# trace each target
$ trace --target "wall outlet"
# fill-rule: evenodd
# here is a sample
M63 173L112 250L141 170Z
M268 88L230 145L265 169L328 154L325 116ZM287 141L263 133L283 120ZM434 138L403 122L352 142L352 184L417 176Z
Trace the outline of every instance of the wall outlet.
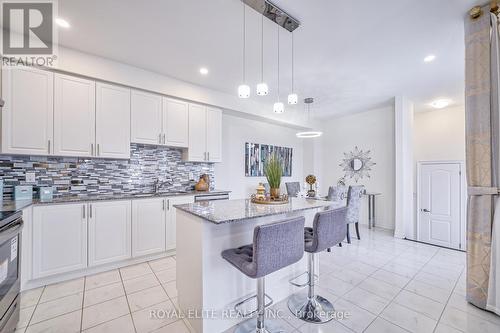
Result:
M26 182L31 183L35 183L36 181L35 172L26 172L25 176L26 180Z
M194 176L193 172L189 172L189 180L194 180Z

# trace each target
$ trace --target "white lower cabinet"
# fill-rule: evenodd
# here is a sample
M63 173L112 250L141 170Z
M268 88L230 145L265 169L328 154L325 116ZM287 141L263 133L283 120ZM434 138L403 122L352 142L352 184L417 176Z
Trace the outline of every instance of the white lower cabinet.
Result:
M48 276L82 269L87 267L87 229L86 204L78 204L50 205L33 207L33 258L32 262L33 266L33 278L40 278Z
M131 256L131 201L108 201L104 202L88 203L88 244L89 266L93 266L129 259Z
M166 205L166 198L154 198L152 199L141 199L132 201L132 256L135 257L163 252L165 251L165 227Z
M167 200L167 205L166 230L166 251L173 250L176 248L176 208L173 206L176 205L194 203L194 196L182 196L180 197L174 197Z

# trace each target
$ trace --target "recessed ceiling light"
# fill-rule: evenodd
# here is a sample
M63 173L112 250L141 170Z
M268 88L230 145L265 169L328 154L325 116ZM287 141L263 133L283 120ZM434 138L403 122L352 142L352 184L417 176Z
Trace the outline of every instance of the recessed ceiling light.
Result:
M70 26L69 22L61 18L56 18L55 21L59 26L65 28L69 28Z
M440 109L444 108L450 105L451 101L447 99L439 99L434 101L430 104L433 108Z
M203 67L199 69L200 74L205 75L207 75L209 72L207 68Z
M433 62L436 58L436 56L432 54L430 55L429 55L424 58L424 62L427 63Z

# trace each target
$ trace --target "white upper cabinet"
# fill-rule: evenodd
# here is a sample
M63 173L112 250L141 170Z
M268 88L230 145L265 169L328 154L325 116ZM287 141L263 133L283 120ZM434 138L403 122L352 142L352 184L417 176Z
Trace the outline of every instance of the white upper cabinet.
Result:
M96 85L96 147L95 156L107 158L122 158L126 159L130 158L130 119L131 115L130 108L130 100L131 98L130 89L108 84L98 82Z
M162 144L169 146L188 148L189 130L189 114L188 103L181 101L167 98L163 98L163 128Z
M189 145L188 152L184 154L184 158L193 162L221 162L222 150L222 111L214 108L193 104L189 104Z
M131 96L131 141L136 143L149 144L155 144L157 145L162 143L162 96L135 90L133 90Z
M152 199L141 199L132 201L132 253L133 257L137 257L161 252L165 251L165 236L167 203L165 198L154 198Z
M46 155L50 154L52 150L53 138L53 73L33 68L19 67L15 68L2 68L2 96L5 102L2 112L2 153L9 154Z
M207 160L210 162L222 162L222 110L208 107L207 110L207 117L206 115L207 123Z
M39 278L56 274L82 269L87 267L87 231L86 204L67 204L63 205L52 205L33 207L33 259L32 263L33 267L33 278Z
M95 82L93 81L72 76L59 74L55 74L54 83L54 155L65 156L93 156L95 153Z
M88 204L88 244L89 266L93 266L128 259L131 257L131 201L109 201L107 202L97 202Z
M204 106L193 104L189 104L189 137L188 160L195 162L201 162L206 161L207 157L206 142L206 109Z

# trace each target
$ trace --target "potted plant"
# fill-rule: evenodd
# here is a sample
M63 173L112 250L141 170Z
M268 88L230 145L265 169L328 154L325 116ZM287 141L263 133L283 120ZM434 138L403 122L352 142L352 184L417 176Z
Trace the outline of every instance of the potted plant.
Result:
M270 193L271 197L276 199L280 197L280 188L282 175L283 171L283 167L281 162L275 154L270 156L270 157L264 167L265 174L270 187Z

